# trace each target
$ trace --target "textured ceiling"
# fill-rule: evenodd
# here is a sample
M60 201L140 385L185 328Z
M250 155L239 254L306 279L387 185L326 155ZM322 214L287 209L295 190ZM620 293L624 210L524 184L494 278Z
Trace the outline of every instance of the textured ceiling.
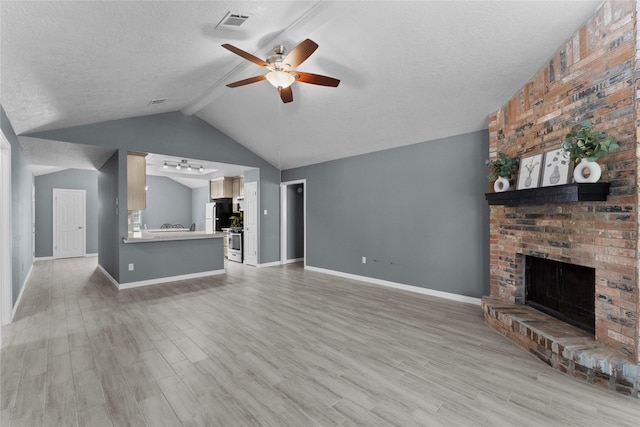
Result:
M495 111L533 75L557 49L592 15L601 1L342 1L338 2L270 1L125 1L62 1L1 1L0 101L18 134L177 110L198 116L275 165L283 169L485 129L487 115ZM224 85L265 71L219 46L226 42L266 59L275 43L283 43L290 49L307 37L317 42L320 47L299 69L342 79L338 89L294 83L294 103L281 104L276 90L265 81L231 90ZM214 28L228 11L247 12L251 18L238 30L221 30ZM150 99L167 98L164 104L148 105Z
M20 140L23 151L31 166L33 171L36 176L70 168L81 169L99 169L117 150L96 146L86 145L22 136Z

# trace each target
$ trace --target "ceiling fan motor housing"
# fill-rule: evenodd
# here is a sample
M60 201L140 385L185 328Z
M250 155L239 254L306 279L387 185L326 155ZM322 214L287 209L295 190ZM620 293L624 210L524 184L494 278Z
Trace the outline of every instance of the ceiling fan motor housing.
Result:
M285 70L285 67L284 60L286 56L286 48L282 45L276 45L273 49L274 53L266 59L267 63L272 66L275 71L281 71Z

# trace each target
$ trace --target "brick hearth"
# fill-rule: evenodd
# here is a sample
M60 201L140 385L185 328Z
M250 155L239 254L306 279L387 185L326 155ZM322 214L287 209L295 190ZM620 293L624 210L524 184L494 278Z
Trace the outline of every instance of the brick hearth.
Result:
M485 320L492 328L531 352L551 366L560 371L594 384L637 398L640 385L638 381L640 367L634 364L623 354L611 349L605 345L596 341L592 335L525 305L509 303L498 297L483 297L482 302Z
M640 46L636 36L636 2L605 1L588 22L576 32L534 76L496 114L489 117L490 159L495 159L500 151L517 158L557 149L570 129L585 120L590 120L596 128L616 137L620 149L597 160L603 167L602 182L610 182L610 193L606 201L590 202L546 203L515 207L492 205L490 216L490 273L491 295L482 300L487 323L559 370L637 397L640 365L640 326L638 280L638 162L636 148L638 140L637 124L640 118L636 91L640 89L636 76L640 72L637 50ZM523 305L525 298L523 275L524 256L535 256L594 268L596 272L595 294L596 334L591 336L572 327Z

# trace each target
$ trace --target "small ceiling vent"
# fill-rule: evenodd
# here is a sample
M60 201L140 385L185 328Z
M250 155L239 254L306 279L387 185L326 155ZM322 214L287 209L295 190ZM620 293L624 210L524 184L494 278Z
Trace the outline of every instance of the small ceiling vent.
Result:
M155 105L165 103L167 100L167 98L160 98L156 99L153 99L149 101L148 105Z
M225 16L216 27L216 29L236 29L243 25L248 18L249 18L249 14L243 13L232 12L228 12Z

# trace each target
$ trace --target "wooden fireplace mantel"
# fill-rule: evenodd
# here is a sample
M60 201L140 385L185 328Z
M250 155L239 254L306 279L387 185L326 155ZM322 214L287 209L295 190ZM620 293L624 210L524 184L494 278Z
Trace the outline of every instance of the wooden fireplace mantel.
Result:
M576 183L554 186L521 190L517 190L493 193L485 193L485 197L489 205L523 206L524 205L538 205L548 203L561 203L587 201L606 201L609 193L610 183L604 182L600 183Z

